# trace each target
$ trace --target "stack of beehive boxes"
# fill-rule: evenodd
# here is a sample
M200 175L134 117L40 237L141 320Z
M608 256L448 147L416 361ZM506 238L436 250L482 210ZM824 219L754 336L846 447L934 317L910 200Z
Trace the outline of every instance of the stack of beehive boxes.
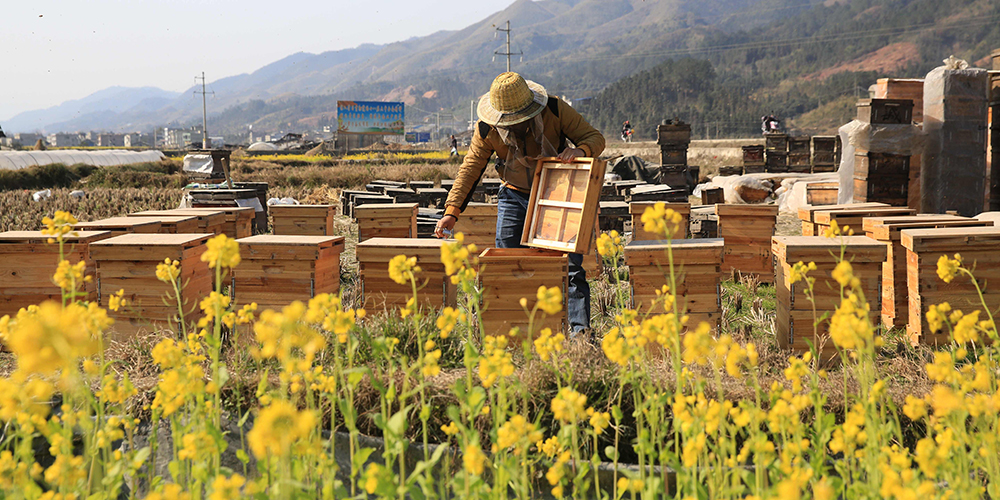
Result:
M812 169L813 173L835 172L837 170L836 155L836 136L812 136Z
M0 233L0 317L6 315L15 316L19 309L51 300L60 301L62 297L61 289L52 281L59 262L59 247L57 243L47 243L51 237L38 231L9 231ZM64 258L74 265L81 261L86 263L84 273L92 279L79 285L83 295L74 299L92 301L98 298L95 266L91 256L90 245L98 241L112 237L112 233L105 231L79 231L65 236Z
M335 212L335 205L275 205L270 207L273 233L277 235L314 235L325 236L333 235L333 224Z
M400 203L398 204L369 204L357 207L354 213L358 223L359 241L364 241L373 237L392 238L417 238L417 225L418 203Z
M721 267L725 245L723 239L690 239L672 241L669 246L666 241L633 241L624 248L625 261L629 268L633 307L641 313L662 313L667 312L662 298L657 293L666 285L675 296L677 309L689 315L689 328L703 321L708 322L715 330L721 315L720 300ZM672 255L675 288L671 287L671 275L670 260L667 255L668 247Z
M992 69L989 73L989 100L988 121L989 125L987 149L987 160L989 171L989 196L986 210L995 211L1000 211L1000 49L992 51Z
M773 277L773 267L771 255L771 238L774 234L778 210L778 205L752 205L718 204L715 208L718 219L718 232L725 242L723 262L721 270L724 274L734 272L755 275L763 281L770 281Z
M198 303L213 290L214 274L201 259L211 234L125 234L89 244L91 255L96 265L101 304L106 304L110 295L122 289L128 306L116 312L109 311L109 316L115 319L114 330L121 336L128 336L140 330L180 329L179 307L184 314L183 321L187 324L198 320ZM182 288L179 305L171 284L160 281L156 275L156 269L166 258L179 263L179 278Z
M787 134L777 133L767 133L765 136L765 168L766 172L788 172L788 147L789 143Z
M882 202L896 206L907 206L910 169L910 154L902 154L872 151L859 148L855 150L854 175L854 202ZM908 125L912 124L913 101L908 99L868 99L857 102L857 121L873 125Z
M992 226L992 221L980 221L976 219L957 216L936 215L867 217L863 221L863 229L868 237L884 243L887 249L887 260L883 266L882 281L882 309L881 313L883 324L889 327L904 328L908 321L908 309L909 297L906 286L907 276L907 252L901 243L901 231L905 229L973 227ZM914 338L913 342L919 340Z
M923 93L924 79L903 79L881 78L876 83L874 97L881 99L898 99L909 100L913 101L912 122L918 125L923 124ZM910 157L907 193L907 206L916 209L920 209L920 174L922 155L916 150Z
M687 168L687 155L691 134L690 124L678 122L669 124L665 123L657 126L657 143L660 149L660 158L661 170L676 172L684 172Z
M527 248L490 248L483 251L479 257L479 276L483 289L483 297L481 317L485 335L507 335L511 328L517 327L523 335L527 335L530 321L531 334L536 335L542 328L550 328L555 334L564 331L566 324L566 308L568 265L567 254L558 251ZM532 322L520 302L521 297L527 299L526 308L531 312L537 304L537 291L540 286L560 289L563 298L562 311L553 315L543 315L540 310Z
M841 303L841 286L831 275L838 263L843 248L844 259L851 262L853 273L860 280L860 288L865 300L871 305L870 318L873 324L877 324L880 312L880 296L879 289L883 265L887 255L886 245L865 236L849 236L841 238L832 238L797 236L775 236L772 240L772 250L775 260L775 285L777 304L775 330L779 346L797 353L809 352L811 343L823 360L835 356L836 350L833 342L829 337L829 318L815 324L827 312L835 310ZM792 266L799 262L815 263L817 268L807 274L816 279L812 288L815 304L809 300L808 285L804 280L792 284L790 278Z
M424 307L440 307L456 305L457 289L446 274L441 259L441 246L447 240L404 238L372 238L358 244L356 250L359 267L363 299L365 307L378 310L404 306L413 295L412 287L409 283L401 285L392 280L388 271L389 262L397 255L415 257L421 272L416 275L416 282L419 289L417 298L420 305Z
M788 137L788 152L787 156L788 172L797 173L811 173L810 136Z
M765 150L763 145L751 145L749 146L742 146L742 153L743 173L763 173L765 170Z
M238 240L242 262L232 272L233 296L239 304L256 302L261 310L268 308L277 310L296 300L305 302L317 295L326 293L335 294L339 293L340 277L340 256L344 248L344 236L258 235Z

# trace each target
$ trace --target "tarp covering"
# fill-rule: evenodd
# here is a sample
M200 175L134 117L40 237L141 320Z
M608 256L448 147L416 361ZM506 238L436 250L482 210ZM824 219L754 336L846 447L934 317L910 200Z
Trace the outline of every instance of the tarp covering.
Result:
M73 150L56 150L52 151L0 151L0 170L16 170L36 166L60 163L67 165L80 164L99 166L112 166L161 161L165 158L161 152L153 150L140 152L123 150L105 150L95 151Z

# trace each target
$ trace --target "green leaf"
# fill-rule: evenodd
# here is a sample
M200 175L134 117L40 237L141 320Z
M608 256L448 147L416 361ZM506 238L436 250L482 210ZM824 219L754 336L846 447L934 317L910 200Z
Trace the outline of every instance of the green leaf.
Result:
M470 392L468 398L468 402L471 407L476 410L480 409L483 404L486 400L487 396L485 389L477 386Z
M614 461L618 459L618 454L617 449L613 446L605 446L604 453L609 459Z
M614 405L612 408L612 415L616 422L620 422L623 417L623 413L619 405Z
M354 455L351 460L352 464L352 469L359 472L363 470L364 465L375 450L372 448L362 448L355 451Z
M238 459L241 463L246 464L249 462L249 457L245 450L241 449L237 449L236 451L236 455Z
M401 436L404 434L406 427L406 418L409 407L409 405L394 414L389 420L387 426L387 430L396 436Z

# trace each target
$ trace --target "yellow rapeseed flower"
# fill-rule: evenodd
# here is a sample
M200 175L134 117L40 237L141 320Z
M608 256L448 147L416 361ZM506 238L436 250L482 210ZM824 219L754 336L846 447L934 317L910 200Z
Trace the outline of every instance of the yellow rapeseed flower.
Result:
M530 422L523 416L518 414L513 416L498 429L497 438L496 443L499 449L507 449L513 447L515 455L521 455L527 448L532 443L540 441L544 436L536 424Z
M156 276L159 280L167 283L171 283L177 280L180 275L180 269L178 261L166 258L163 263L158 264L156 270Z
M449 422L449 424L443 425L439 428L448 436L453 436L457 435L459 431L458 427L455 422Z
M19 314L6 336L6 345L17 356L18 370L25 373L54 374L58 371L75 369L78 360L95 355L98 349L97 336L102 334L99 328L94 328L89 317L92 313L89 307L76 303L71 303L64 308L54 301L47 301L38 306L36 314Z
M646 208L641 217L641 221L644 225L644 230L648 232L664 236L666 240L672 239L684 233L682 226L683 217L672 209L667 209L664 203L659 202L654 205Z
M286 457L291 454L293 445L308 439L318 423L318 419L314 411L308 410L299 410L289 402L282 400L276 400L270 405L262 409L252 429L247 435L247 440L250 448L258 459L262 459L270 457Z
M806 274L810 271L813 271L817 269L815 262L811 262L808 264L804 264L801 260L792 266L789 276L789 281L793 284L807 278Z
M416 257L407 257L401 254L394 257L390 260L388 267L388 271L390 278L397 283L403 285L410 284L416 273L421 271L420 267L416 265L417 260Z
M68 212L62 211L56 211L54 217L44 217L41 222L46 226L41 231L43 234L55 237L49 240L50 243L54 243L54 240L61 241L66 234L73 232L72 227L79 222L73 215Z
M551 409L555 418L565 424L570 424L578 422L586 416L585 408L587 397L569 387L563 387L551 402Z
M224 268L232 268L237 266L241 260L239 246L236 240L224 234L220 234L207 241L207 247L205 251L201 256L201 261L208 263L211 268L221 267Z
M543 285L538 288L536 295L537 301L537 306L546 313L550 315L554 315L562 311L563 301L562 290L558 287L547 288Z
M615 229L608 233L601 233L597 240L597 250L600 256L609 261L616 262L624 250L621 237Z
M486 336L483 343L483 355L479 358L478 372L482 385L487 388L491 387L502 377L508 377L512 375L514 371L511 354L506 351L508 341L507 336Z
M587 413L590 417L589 422L596 434L601 435L610 424L610 413L606 412L599 412L592 408L588 408Z
M223 475L217 476L212 482L212 492L208 498L211 500L236 500L242 497L241 489L246 481L244 477L238 474L234 474L228 478Z
M945 255L940 256L937 262L937 275L946 283L950 283L955 277L961 266L961 254L954 254L954 259L950 259Z
M439 330L439 334L442 339L447 339L459 322L464 322L467 316L459 310L451 307L445 307L436 321L436 325Z
M464 470L469 474L478 476L483 474L485 470L486 458L478 443L473 443L466 446L463 450L463 455L462 457Z
M562 351L565 338L564 334L560 333L553 334L550 328L543 328L539 334L538 338L535 339L533 343L541 361L549 361L553 353L557 353Z

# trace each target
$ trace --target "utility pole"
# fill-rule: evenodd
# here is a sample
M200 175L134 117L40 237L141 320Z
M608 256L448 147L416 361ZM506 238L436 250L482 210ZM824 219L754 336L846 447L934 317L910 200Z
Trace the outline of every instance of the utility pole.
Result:
M208 93L206 89L205 75L203 71L201 77L195 77L196 82L200 78L202 85L202 92L194 91L195 94L201 94L203 98L203 134L202 149L210 149L207 131L207 102L206 97ZM214 91L210 93L214 95Z
M505 25L505 28L496 27L496 31L501 32L505 32L506 36L505 50L501 52L498 50L494 52L494 61L496 55L506 56L507 73L511 71L511 64L510 55L523 55L522 50L515 54L511 52L511 34L510 21L508 20Z

